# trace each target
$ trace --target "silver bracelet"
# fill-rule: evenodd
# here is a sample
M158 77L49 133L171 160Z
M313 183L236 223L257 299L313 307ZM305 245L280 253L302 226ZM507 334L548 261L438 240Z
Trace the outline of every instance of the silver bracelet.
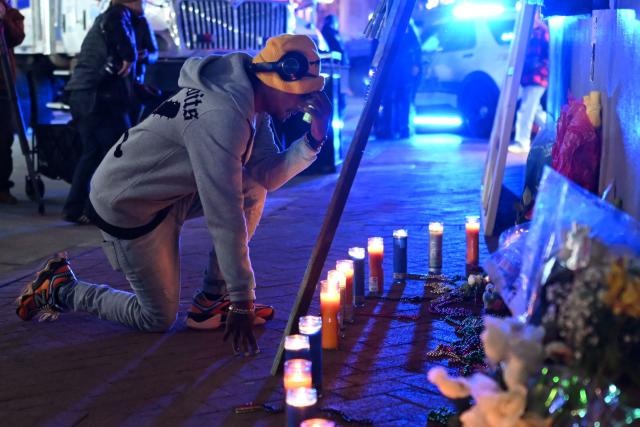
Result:
M231 312L237 314L246 315L253 314L255 310L256 309L243 309L239 308L232 304L232 305L229 306L229 312Z

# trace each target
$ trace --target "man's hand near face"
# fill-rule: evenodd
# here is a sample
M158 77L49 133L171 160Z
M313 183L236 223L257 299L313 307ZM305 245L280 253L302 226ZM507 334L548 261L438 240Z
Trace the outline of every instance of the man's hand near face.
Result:
M315 92L305 96L301 105L301 110L310 114L312 117L310 132L312 137L318 141L322 141L326 138L328 127L332 117L332 105L327 96L321 92Z

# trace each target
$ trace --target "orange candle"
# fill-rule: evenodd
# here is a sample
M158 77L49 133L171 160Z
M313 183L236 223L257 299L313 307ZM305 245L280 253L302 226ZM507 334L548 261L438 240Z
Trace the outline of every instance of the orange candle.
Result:
M442 244L443 234L444 228L442 223L437 222L433 222L429 224L429 270L439 272L442 268Z
M318 418L312 418L314 419L310 419L303 421L300 425L300 427L335 427L336 425L334 421Z
M382 237L372 237L368 239L369 267L369 291L373 294L382 294L384 287L384 275L382 266L383 262L384 246Z
M476 269L479 264L479 238L480 224L478 216L467 216L465 225L466 237L466 260L467 272L471 272Z
M324 280L321 283L321 291L320 295L321 303L322 329L322 349L338 349L338 344L339 327L338 318L338 314L340 310L340 293L339 282Z
M311 370L312 366L311 361L304 359L291 359L284 362L284 388L287 390L302 387L306 387L310 388L312 385L312 375Z
M345 298L342 302L343 310L343 314L345 322L352 323L354 322L354 309L353 311L354 303L354 291L353 287L354 279L354 264L353 260L339 260L336 264L336 269L344 274L345 278Z
M336 269L337 270L331 270L328 272L328 276L327 280L330 282L337 282L340 290L340 301L339 322L339 326L340 330L344 330L345 312L344 314L346 295L346 278L343 272Z

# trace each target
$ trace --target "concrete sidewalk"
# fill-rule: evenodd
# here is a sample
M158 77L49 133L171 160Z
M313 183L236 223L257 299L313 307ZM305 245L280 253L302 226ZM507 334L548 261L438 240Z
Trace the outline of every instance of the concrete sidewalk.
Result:
M258 301L276 306L276 318L257 332L262 354L250 359L232 357L230 345L222 343L222 332L196 332L185 329L184 318L193 293L199 286L210 242L203 220L187 222L182 235L182 287L180 319L169 333L147 335L80 313L64 314L54 323L21 322L15 315L13 301L39 264L31 261L0 275L0 424L10 426L39 425L61 426L142 425L174 425L283 426L284 414L234 414L233 408L251 401L283 406L281 377L270 377L270 367L338 176L301 177L270 196L262 222L250 247L257 280ZM438 220L445 223L444 254L445 274L464 273L464 215L479 214L480 183L487 144L462 141L453 135L429 135L402 141L370 141L324 270L329 270L337 259L345 258L348 246L365 246L367 237L375 235L385 236L385 270L388 284L392 270L391 230L401 227L409 229L409 271L426 272L428 236L427 222ZM424 354L441 343L456 340L452 327L429 313L427 305L368 300L338 351L325 352L325 393L319 407L337 409L354 418L370 418L379 426L426 425L429 410L449 405L425 379L430 364ZM129 288L122 274L112 271L100 248L90 243L71 248L72 267L79 278L125 289ZM424 294L422 282L410 282L390 289L392 295L415 296ZM367 315L372 313L420 315L418 321L402 321ZM522 173L521 159L507 168L507 181L517 182ZM317 295L310 313L320 312ZM481 243L481 258L488 256L485 244Z

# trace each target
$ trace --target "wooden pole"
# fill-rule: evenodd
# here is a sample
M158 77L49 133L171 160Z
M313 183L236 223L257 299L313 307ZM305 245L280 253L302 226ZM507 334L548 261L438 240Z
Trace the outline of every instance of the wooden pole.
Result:
M389 65L392 54L398 51L416 0L395 0L391 6L376 54L380 58L378 69L374 75L364 109L361 115L332 197L326 212L324 220L314 248L310 258L296 299L271 369L271 374L276 375L281 368L284 350L284 341L285 337L297 331L299 318L307 313L342 214L352 185L366 146L370 131L377 114L384 86L390 72Z
M528 42L536 13L537 5L526 3L518 16L514 30L515 38L511 45L509 56L507 72L501 90L495 119L489 143L489 150L486 157L482 191L482 222L485 235L493 235L496 221L498 206L502 188L504 172L515 112L515 108L521 80Z

